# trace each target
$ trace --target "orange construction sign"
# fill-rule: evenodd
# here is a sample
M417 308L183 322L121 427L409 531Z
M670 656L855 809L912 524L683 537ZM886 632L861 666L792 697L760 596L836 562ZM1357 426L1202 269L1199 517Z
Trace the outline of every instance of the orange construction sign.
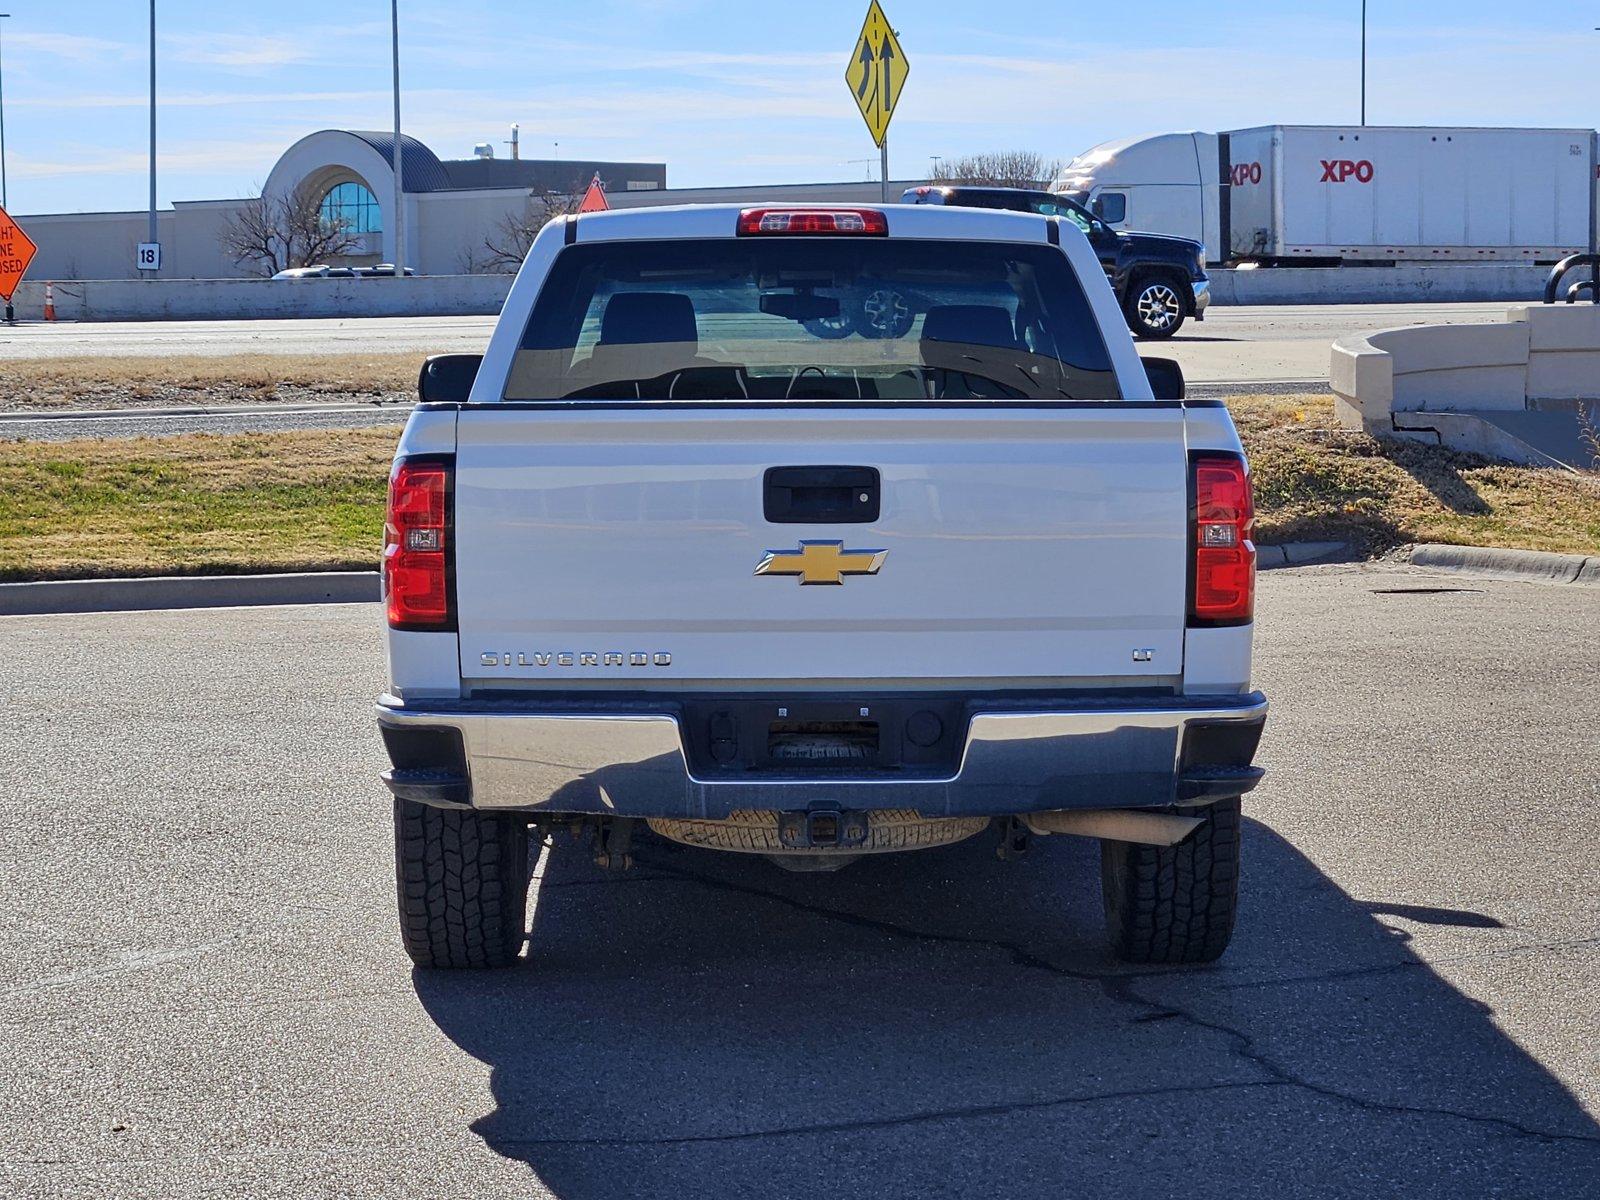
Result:
M37 251L37 246L4 210L0 208L0 294L9 306L16 289Z
M581 213L608 211L610 207L598 174L595 174L577 211Z

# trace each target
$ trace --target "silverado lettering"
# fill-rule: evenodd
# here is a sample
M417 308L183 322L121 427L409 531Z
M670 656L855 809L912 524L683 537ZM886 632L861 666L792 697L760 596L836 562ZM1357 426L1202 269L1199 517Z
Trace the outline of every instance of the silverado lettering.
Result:
M479 657L480 665L488 668L511 667L602 667L670 667L672 654L664 652L571 652L506 652L484 652Z

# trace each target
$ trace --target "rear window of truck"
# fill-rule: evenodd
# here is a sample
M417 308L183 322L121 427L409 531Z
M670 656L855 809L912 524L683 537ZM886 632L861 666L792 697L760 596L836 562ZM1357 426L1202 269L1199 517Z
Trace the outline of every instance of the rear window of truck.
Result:
M1060 249L1046 245L845 237L613 242L567 247L556 259L535 304L506 383L505 400L591 399L596 400L1110 400L1120 396L1104 341L1079 281Z

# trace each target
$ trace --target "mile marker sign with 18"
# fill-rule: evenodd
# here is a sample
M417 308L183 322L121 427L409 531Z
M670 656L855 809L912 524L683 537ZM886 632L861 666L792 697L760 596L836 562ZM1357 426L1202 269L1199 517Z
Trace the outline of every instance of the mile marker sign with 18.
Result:
M139 243L137 249L137 268L142 271L158 271L160 267L161 248L159 243Z

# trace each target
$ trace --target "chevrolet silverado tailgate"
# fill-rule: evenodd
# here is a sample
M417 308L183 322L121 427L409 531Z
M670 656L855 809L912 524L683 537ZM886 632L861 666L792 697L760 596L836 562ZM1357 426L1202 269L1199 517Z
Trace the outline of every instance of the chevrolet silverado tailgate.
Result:
M462 677L475 686L759 686L765 683L1004 681L1008 686L1154 681L1180 674L1185 620L1187 476L1183 410L1175 405L1111 403L852 407L820 405L467 408L459 414L455 492L456 576ZM838 509L844 494L861 508Z

